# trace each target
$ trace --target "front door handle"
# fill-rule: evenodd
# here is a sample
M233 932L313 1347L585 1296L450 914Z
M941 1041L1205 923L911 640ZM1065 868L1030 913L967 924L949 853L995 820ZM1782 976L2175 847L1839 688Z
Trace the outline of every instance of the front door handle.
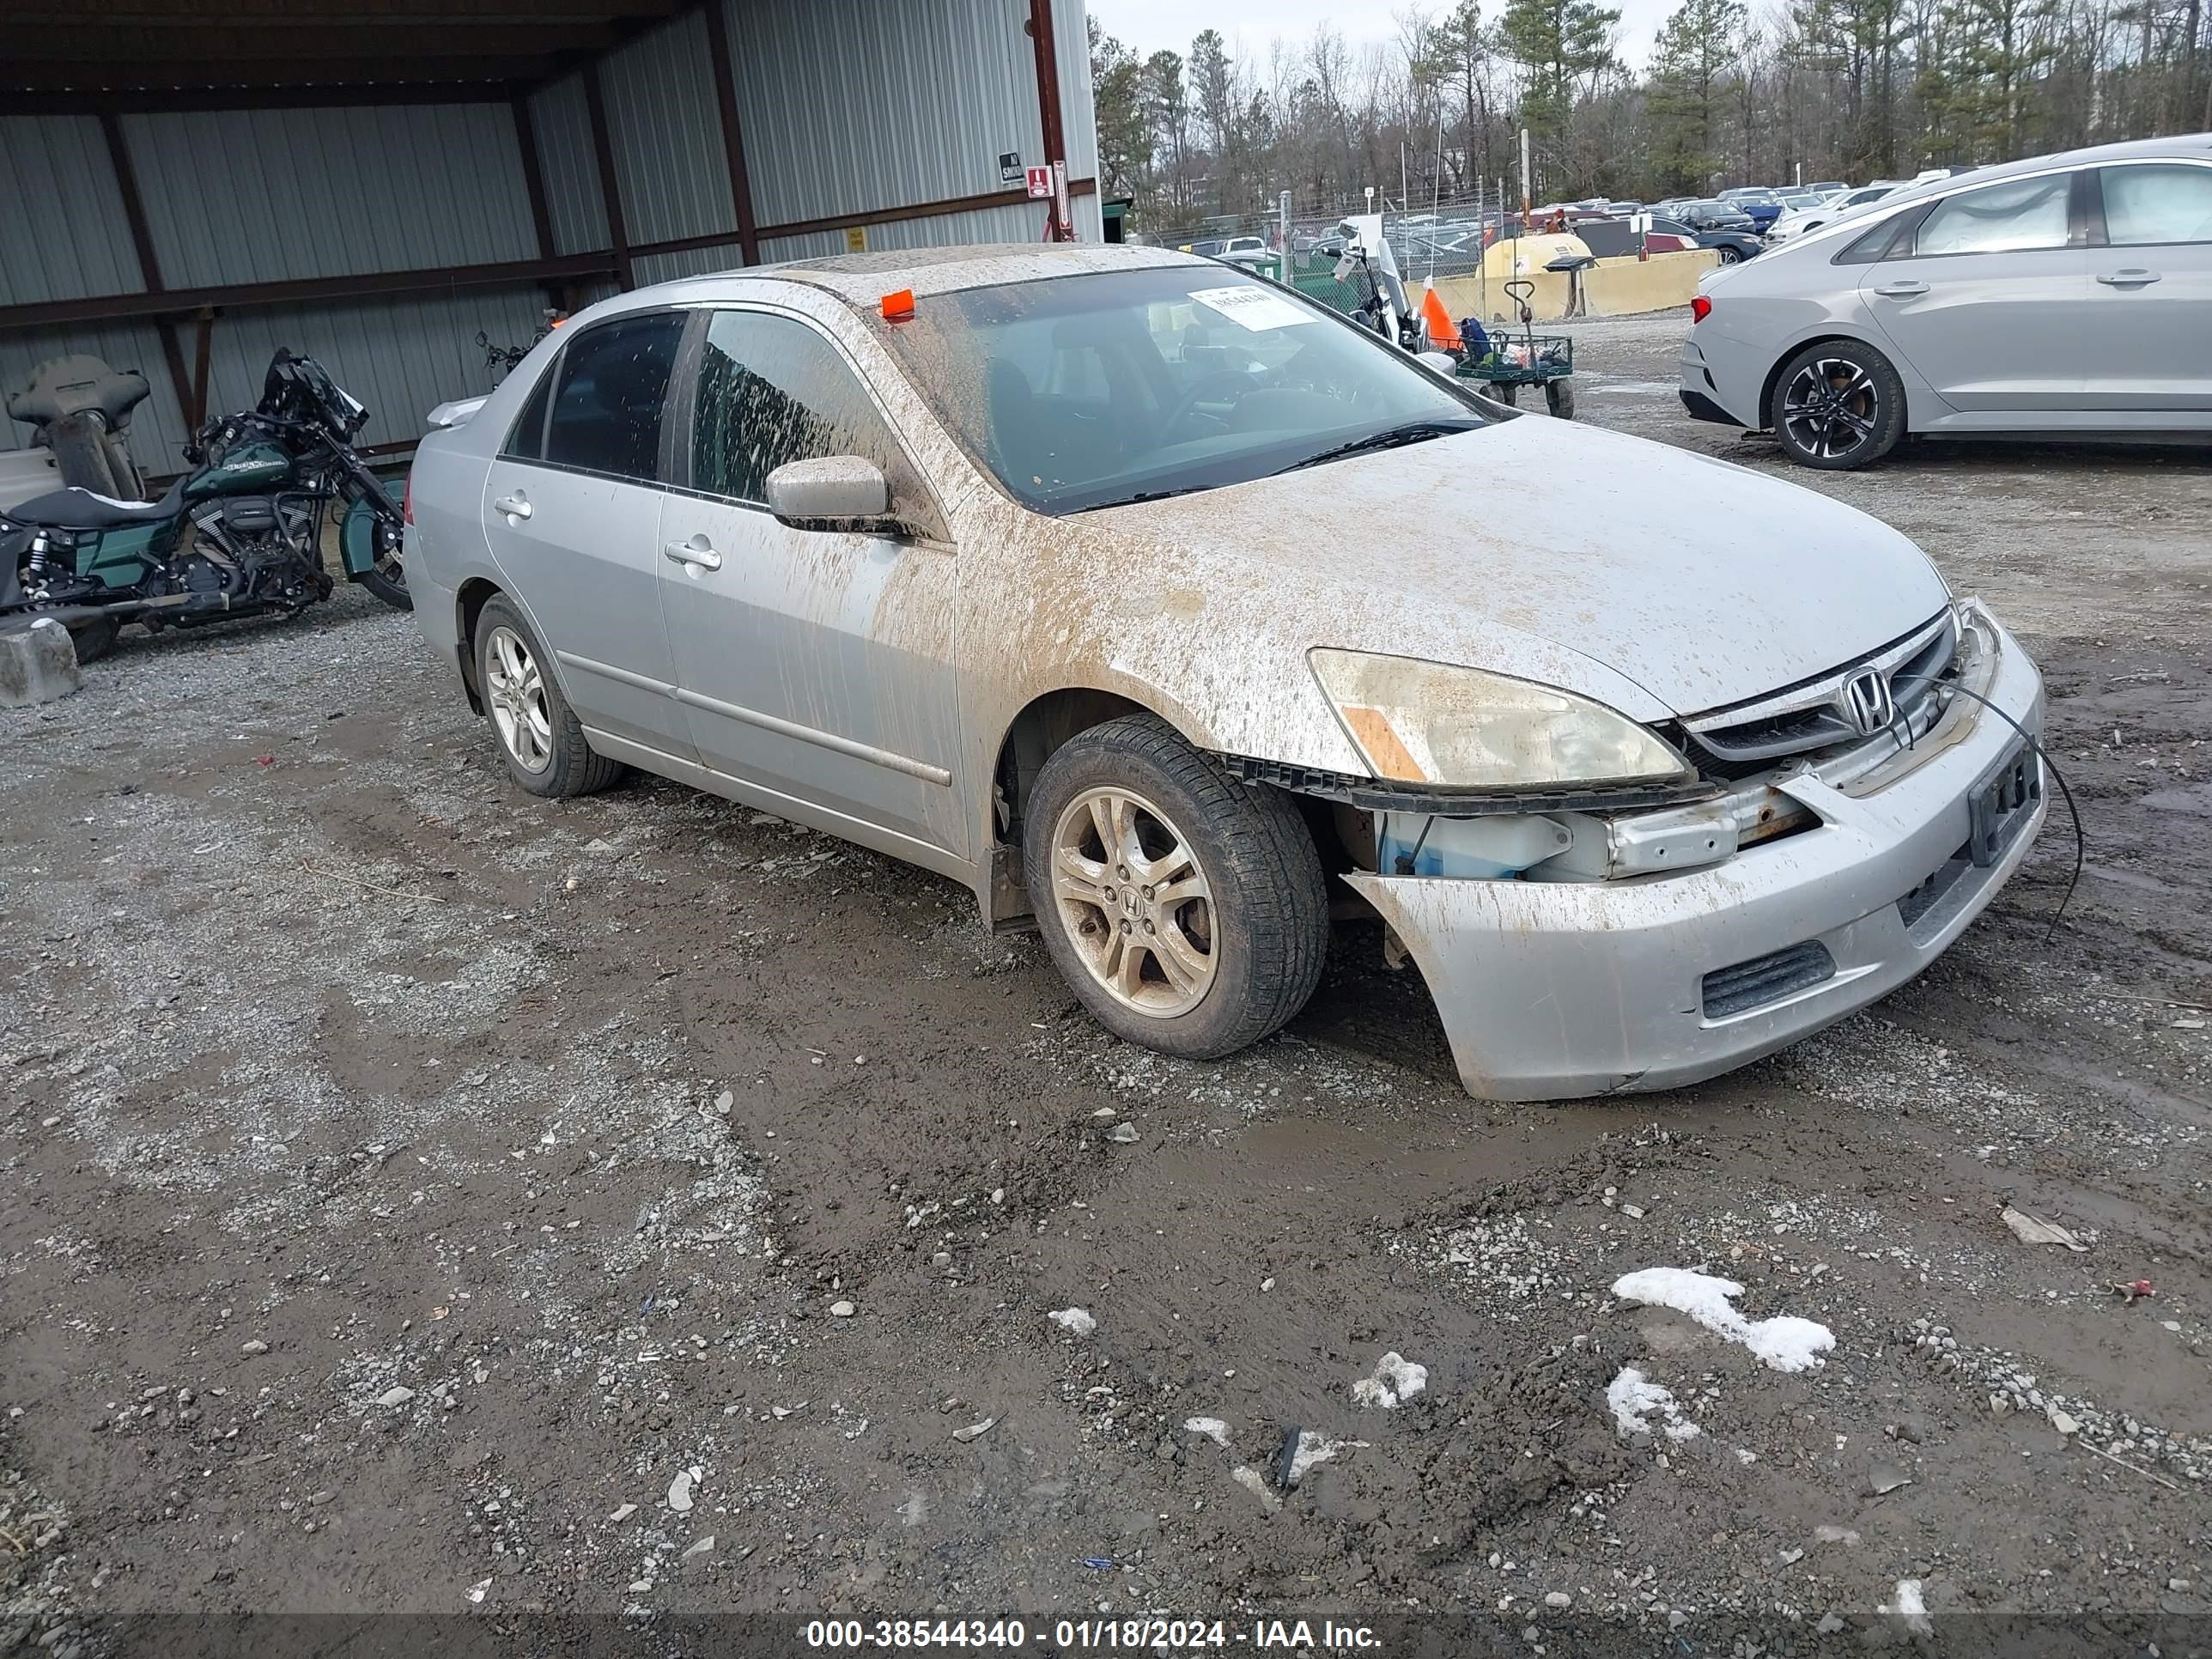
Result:
M1878 286L1873 291L1879 295L1896 299L1914 297L1929 293L1929 284L1923 281L1907 280L1890 283Z
M2160 274L2143 268L2124 268L2115 271L2100 274L2096 279L2100 283L2113 288L2135 289L2149 285L2160 280Z
M664 556L673 562L710 571L720 570L723 558L703 537L696 536L688 542L672 542L664 545Z
M519 493L512 495L497 498L492 502L495 511L513 518L526 520L532 516L534 508L526 498Z

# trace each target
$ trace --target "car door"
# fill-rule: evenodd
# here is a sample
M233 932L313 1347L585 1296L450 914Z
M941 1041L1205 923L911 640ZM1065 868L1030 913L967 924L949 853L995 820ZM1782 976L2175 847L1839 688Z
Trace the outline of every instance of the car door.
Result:
M956 563L938 506L849 356L813 320L768 308L717 308L705 313L684 381L680 486L667 495L660 520L662 604L675 659L676 692L702 763L749 787L751 797L871 844L942 867L944 854L966 858L970 831L960 788L960 728L955 661ZM893 513L915 527L909 536L801 530L781 524L765 507L765 478L789 461L855 454L876 463L891 484Z
M1884 258L1864 267L1860 287L1868 308L1898 353L1945 403L1959 412L2028 412L2074 409L2081 401L2095 344L2081 315L2092 287L2079 175L2057 172L2003 180L1940 198L1903 228Z
M2097 342L2082 406L2089 410L2175 411L2189 417L2177 423L2194 428L2212 423L2212 166L2180 159L2110 165L2096 169L2090 228L2094 280L2080 325Z
M689 728L672 699L673 661L660 611L659 524L667 409L685 319L684 313L663 311L623 316L582 331L546 370L487 474L482 517L492 556L556 662L562 689L585 726L690 758Z

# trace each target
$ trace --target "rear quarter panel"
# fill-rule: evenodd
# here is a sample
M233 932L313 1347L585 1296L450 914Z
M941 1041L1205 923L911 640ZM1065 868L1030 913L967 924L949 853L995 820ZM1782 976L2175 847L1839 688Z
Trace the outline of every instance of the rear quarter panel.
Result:
M1859 292L1864 266L1833 264L1832 257L1845 241L1832 235L1808 242L1792 242L1706 277L1700 290L1714 302L1707 319L1694 325L1691 336L1713 376L1717 400L1730 414L1754 429L1767 426L1764 392L1771 373L1796 352L1815 340L1844 338L1869 344L1892 361L1905 386L1909 425L1916 427L1915 410L1927 409L1933 393L1893 348Z

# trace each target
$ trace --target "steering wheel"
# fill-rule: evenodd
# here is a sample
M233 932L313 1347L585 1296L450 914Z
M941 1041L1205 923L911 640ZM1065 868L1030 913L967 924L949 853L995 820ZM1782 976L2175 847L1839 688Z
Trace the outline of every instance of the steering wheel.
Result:
M1215 370L1204 374L1185 392L1163 423L1162 433L1170 433L1190 416L1208 391L1226 383L1230 388L1240 393L1255 385L1255 377L1244 371Z

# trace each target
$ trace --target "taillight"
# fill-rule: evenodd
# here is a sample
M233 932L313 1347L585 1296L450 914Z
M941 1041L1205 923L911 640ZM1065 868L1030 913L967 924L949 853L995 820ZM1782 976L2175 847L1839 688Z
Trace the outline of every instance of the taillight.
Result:
M1691 307L1694 324L1705 320L1713 310L1713 304L1710 298L1701 294L1692 298Z
M404 483L403 493L403 523L411 526L413 523L411 500L411 489L412 480L410 469Z

